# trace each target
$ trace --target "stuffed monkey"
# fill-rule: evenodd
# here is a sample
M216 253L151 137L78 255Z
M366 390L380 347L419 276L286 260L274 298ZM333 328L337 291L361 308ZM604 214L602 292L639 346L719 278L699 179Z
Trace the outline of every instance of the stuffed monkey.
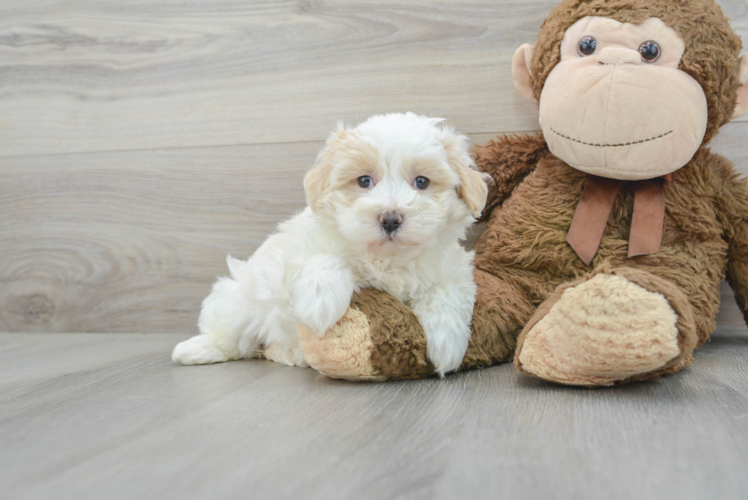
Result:
M522 45L513 58L513 79L520 94L539 104L542 135L501 137L475 149L477 165L494 178L483 217L488 227L476 242L475 277L478 287L470 345L461 370L513 360L519 372L568 385L604 386L646 379L682 369L692 362L694 349L706 341L714 330L721 280L727 277L743 314L748 310L748 183L739 178L732 163L706 147L722 125L748 112L748 57L740 58L741 44L715 0L563 0L542 24L536 47ZM354 297L347 315L321 339L300 326L301 347L309 364L328 376L357 380L381 380L423 377L434 373L426 354L426 338L412 313L405 306L384 293L367 290Z

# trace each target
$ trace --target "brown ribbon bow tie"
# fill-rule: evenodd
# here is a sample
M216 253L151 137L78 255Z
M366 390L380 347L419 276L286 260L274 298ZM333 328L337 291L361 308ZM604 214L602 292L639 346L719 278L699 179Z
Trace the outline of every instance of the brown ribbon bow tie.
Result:
M614 203L624 181L590 175L574 215L567 237L568 242L585 264L590 265L599 248ZM629 240L628 258L657 253L661 245L665 211L664 182L672 181L673 173L663 177L635 182L635 200Z

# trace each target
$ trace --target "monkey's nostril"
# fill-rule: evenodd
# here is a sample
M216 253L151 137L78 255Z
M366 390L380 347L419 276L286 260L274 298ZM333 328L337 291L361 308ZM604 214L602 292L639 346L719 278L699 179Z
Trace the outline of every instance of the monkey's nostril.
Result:
M397 230L401 225L403 221L403 218L401 214L389 212L384 214L380 215L379 220L384 230L387 234L391 234Z

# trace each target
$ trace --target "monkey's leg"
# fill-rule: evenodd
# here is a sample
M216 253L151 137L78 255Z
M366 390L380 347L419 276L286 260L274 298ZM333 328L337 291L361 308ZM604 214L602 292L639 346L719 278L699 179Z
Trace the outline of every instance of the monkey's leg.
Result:
M625 267L613 269L603 264L586 278L559 287L539 308L524 328L518 340L515 363L519 370L547 380L570 385L601 386L651 378L666 373L677 371L691 363L697 337L692 308L685 294L672 282L643 270Z
M509 272L497 276L475 269L474 276L478 289L472 322L472 331L469 346L460 370L492 365L512 360L518 337L524 326L536 309L526 292L536 284L533 278L512 276Z
M419 378L433 375L434 368L427 358L426 337L417 319L405 305L390 295L376 290L364 290L353 297L352 304L343 318L320 339L302 325L298 326L300 343L306 361L314 368L331 377L352 380L389 380ZM511 360L517 337L523 325L532 315L534 308L521 286L508 277L500 279L476 269L475 276L478 287L470 342L460 370L492 365Z

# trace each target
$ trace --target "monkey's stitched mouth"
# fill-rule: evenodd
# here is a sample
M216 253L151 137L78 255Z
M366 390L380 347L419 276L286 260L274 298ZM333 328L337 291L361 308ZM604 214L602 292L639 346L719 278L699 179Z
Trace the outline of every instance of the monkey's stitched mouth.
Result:
M639 144L641 144L663 138L675 132L671 130L658 136L653 137L646 139L624 143L616 144L597 144L585 142L565 135L560 133L551 127L551 131L557 135L568 140L581 144L596 147L604 148L617 147L621 147Z

